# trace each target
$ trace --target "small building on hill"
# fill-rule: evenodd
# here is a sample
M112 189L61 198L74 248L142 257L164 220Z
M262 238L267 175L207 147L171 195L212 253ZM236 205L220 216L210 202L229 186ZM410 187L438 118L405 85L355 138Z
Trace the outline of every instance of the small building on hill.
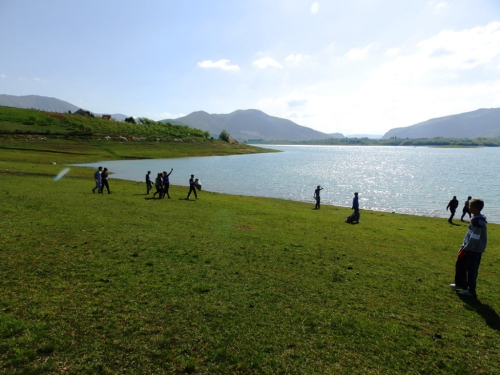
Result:
M82 109L77 110L79 111L74 112L74 114L81 115L81 116L94 117L94 116L90 111L86 111Z
M111 120L111 115L102 115L102 119Z

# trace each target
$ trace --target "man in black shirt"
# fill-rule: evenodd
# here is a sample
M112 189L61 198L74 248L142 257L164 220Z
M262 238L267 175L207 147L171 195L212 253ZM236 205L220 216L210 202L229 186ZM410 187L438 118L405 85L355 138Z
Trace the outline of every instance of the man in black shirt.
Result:
M457 208L459 204L458 199L457 201L456 196L453 196L452 200L450 200L450 201L446 208L448 211L448 208L451 214L448 220L449 223L452 224L452 220L455 214Z

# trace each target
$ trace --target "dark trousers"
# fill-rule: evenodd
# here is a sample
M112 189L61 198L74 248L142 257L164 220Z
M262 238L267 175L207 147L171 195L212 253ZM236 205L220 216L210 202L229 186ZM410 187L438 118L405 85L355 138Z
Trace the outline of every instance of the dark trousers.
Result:
M153 186L152 187L152 182L150 181L148 181L146 182L147 186L147 194L149 194L149 193Z
M451 223L456 211L454 210L456 209L450 209L450 212L451 214L448 220L450 223Z
M466 209L463 209L463 212L461 218L461 220L462 222L464 217L467 213L468 215L470 220L471 216L471 214L470 210Z
M156 186L156 190L154 194L153 193L153 198L157 195L155 194L159 194L159 198L161 198L162 192L162 185L154 185Z
M163 190L161 196L162 197L164 197L166 194L170 200L169 189L169 185L170 185L169 183L165 183L163 186Z
M320 209L320 199L318 198L317 197L316 202L315 209Z
M190 188L188 193L187 198L189 198L191 194L192 191L197 199L196 187L195 189L194 185L190 185Z
M457 259L455 269L456 267L455 278L455 284L459 287L465 289L469 289L470 292L475 295L476 293L476 285L478 273L478 269L480 264L482 253L478 253L470 251L466 253L466 254L463 260Z
M101 193L105 192L104 191L104 187L106 187L108 193L110 193L110 190L109 185L107 180L103 180L102 183L101 189Z

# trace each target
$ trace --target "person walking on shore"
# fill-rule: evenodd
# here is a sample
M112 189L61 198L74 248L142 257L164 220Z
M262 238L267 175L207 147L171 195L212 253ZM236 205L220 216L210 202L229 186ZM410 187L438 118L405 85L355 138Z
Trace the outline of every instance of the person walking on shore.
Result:
M196 192L195 182L194 175L192 174L190 179L189 180L189 191L186 199L189 200L190 198L191 193L193 192L197 200L198 199L199 199Z
M149 193L152 188L152 182L150 177L151 171L148 171L145 177L147 188L147 193L145 194L149 195Z
M162 179L163 187L162 193L160 197L160 198L164 198L165 195L167 195L169 199L171 198L169 194L169 185L170 185L169 181L169 177L171 174L173 170L173 167L170 172L170 173L165 172L167 171L163 171Z
M459 204L459 202L456 198L456 196L453 196L452 201L451 199L446 208L446 209L450 211L450 216L448 220L449 223L452 224L452 220L455 214L457 208Z
M476 287L478 272L482 254L485 250L487 243L487 221L485 216L481 214L484 204L483 200L479 199L472 199L470 202L470 210L473 215L463 242L458 254L455 267L455 283L449 285L454 289L464 289L457 294L476 297Z
M471 214L469 206L470 206L470 200L473 198L470 196L469 195L465 203L463 208L463 212L460 220L463 221L464 221L463 219L466 214L468 214L470 220L471 218Z
M111 194L110 187L109 189L108 176L109 176L107 171L109 170L106 168L104 168L102 173L101 175L102 179L101 192L102 194L104 191L104 187L106 187L108 194Z
M320 191L324 189L319 185L318 185L314 193L314 197L316 201L315 209L317 210L320 209Z
M96 192L101 193L102 178L101 173L102 175L102 168L100 165L97 170L96 170L94 174L95 184L96 184L94 188L92 190L94 194L95 192L96 188L97 190L98 191Z
M161 198L163 188L162 187L162 173L158 173L156 178L155 179L155 184L156 190L154 194L153 195L153 200L154 198L155 200L156 194L159 194L159 198Z

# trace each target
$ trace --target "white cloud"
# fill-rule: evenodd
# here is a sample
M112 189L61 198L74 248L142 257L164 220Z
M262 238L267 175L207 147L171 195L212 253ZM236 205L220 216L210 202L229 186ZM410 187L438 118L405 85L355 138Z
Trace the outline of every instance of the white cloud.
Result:
M289 54L285 59L286 62L295 63L293 64L298 64L302 61L310 57L308 55L300 54Z
M316 14L319 10L319 3L317 2L313 2L310 9L312 14Z
M436 13L440 13L447 10L449 8L449 4L446 2L441 2L436 5L435 10Z
M228 65L230 60L224 59L218 61L206 60L198 63L197 65L202 68L216 68L224 70L232 70L237 71L240 69L238 65Z
M461 31L445 30L432 37L417 43L416 52L410 55L400 55L380 67L372 73L373 78L380 83L387 84L391 82L399 84L408 83L421 83L426 82L430 85L435 85L436 79L442 80L448 77L456 77L463 71L487 65L500 55L500 22L494 22L482 27L476 27Z
M1 79L6 78L6 75L4 74L0 74L0 78L3 78Z
M433 118L485 108L500 107L500 22L494 22L487 25L461 30L445 30L412 45L405 45L404 52L398 48L391 48L384 52L390 59L380 60L380 56L371 53L359 64L350 64L343 60L336 60L336 54L328 48L311 58L310 62L317 62L322 68L320 73L310 80L293 81L283 92L274 92L260 98L257 107L275 116L293 119L296 123L328 133L339 132L346 134L360 133L373 134L383 134L392 128L407 126ZM374 46L370 45L356 50L350 54L351 58L364 56ZM293 61L296 55L290 55L285 61Z
M398 56L401 53L401 49L399 48L391 48L386 51L386 55L390 57Z
M356 60L361 58L367 55L370 49L372 48L373 44L371 44L362 48L358 48L349 50L345 55L349 60Z
M269 67L275 67L281 69L283 68L283 66L271 57L264 57L262 58L257 60L252 63L258 67L258 68L263 69Z

